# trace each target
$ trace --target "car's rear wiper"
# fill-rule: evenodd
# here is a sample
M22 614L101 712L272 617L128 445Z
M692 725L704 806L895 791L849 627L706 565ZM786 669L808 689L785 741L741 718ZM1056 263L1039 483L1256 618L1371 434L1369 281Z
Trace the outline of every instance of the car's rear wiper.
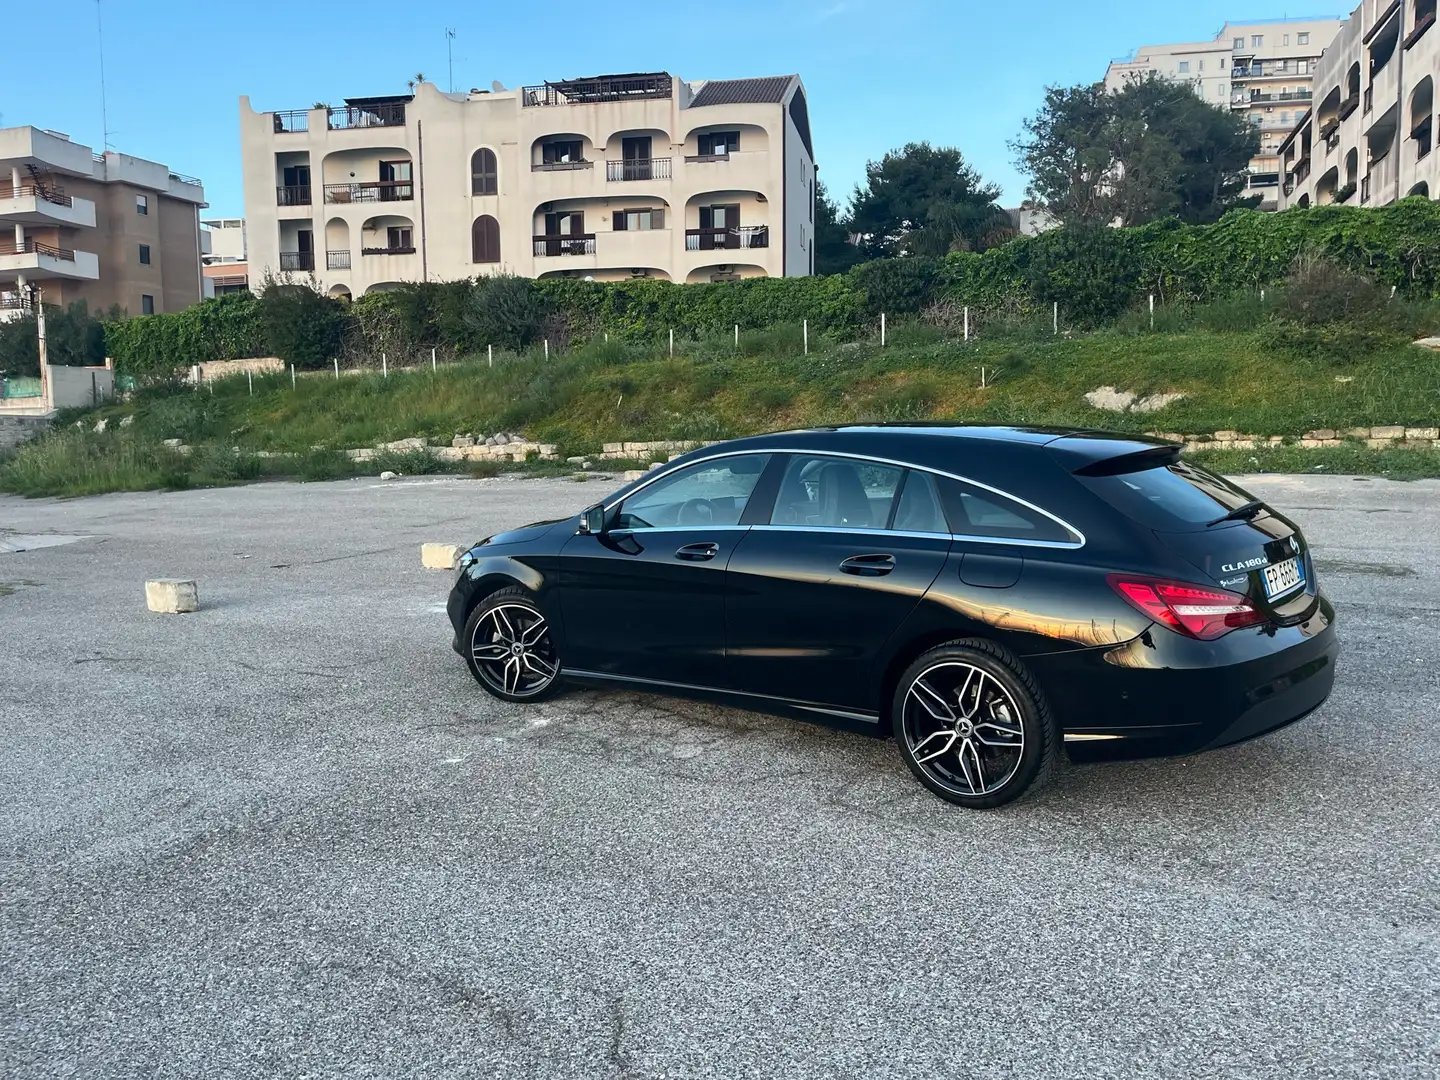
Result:
M1227 521L1240 520L1249 520L1266 508L1264 503L1259 500L1252 500L1230 510L1227 514L1206 523L1207 528Z

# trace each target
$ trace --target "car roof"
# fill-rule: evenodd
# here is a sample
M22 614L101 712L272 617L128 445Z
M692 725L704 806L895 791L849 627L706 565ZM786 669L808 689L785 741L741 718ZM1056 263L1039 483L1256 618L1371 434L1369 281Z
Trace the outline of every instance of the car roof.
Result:
M926 421L893 423L822 426L776 432L715 444L705 449L712 453L738 450L793 449L821 452L825 450L912 460L918 465L940 466L957 458L1004 457L1009 450L1016 456L1029 456L1048 446L1067 468L1072 470L1095 461L1173 444L1146 436L1073 427L968 424Z

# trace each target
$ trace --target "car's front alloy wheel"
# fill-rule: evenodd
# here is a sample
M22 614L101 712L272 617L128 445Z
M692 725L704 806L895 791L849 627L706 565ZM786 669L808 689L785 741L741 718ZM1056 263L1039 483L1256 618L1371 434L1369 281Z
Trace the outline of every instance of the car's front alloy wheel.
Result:
M1047 779L1058 755L1059 736L1038 687L1015 659L993 643L978 640L952 643L926 652L908 668L899 681L891 710L895 739L908 766L925 787L951 802L974 808L989 808L1009 802Z
M533 701L548 696L558 688L560 663L548 622L528 592L518 588L507 588L489 596L476 607L467 624L465 637L467 661L473 675L483 687L496 696L508 701Z

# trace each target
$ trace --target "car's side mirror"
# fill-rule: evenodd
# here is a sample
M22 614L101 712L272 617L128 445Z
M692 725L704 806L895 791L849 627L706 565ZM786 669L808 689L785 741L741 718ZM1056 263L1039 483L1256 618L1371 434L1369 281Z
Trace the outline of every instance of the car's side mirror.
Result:
M579 535L600 535L604 533L605 517L605 510L603 504L597 503L581 512L578 528Z

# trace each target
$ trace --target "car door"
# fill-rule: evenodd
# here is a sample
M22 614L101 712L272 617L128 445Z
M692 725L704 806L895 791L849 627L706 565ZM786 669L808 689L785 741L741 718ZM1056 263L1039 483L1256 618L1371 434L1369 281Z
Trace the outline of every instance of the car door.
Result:
M564 666L570 670L703 687L725 686L724 587L726 568L747 527L739 522L770 455L748 454L709 459L674 471L635 491L606 512L606 528L601 534L576 534L562 548L558 589L565 630Z
M932 475L879 462L817 454L795 454L788 459L768 523L755 525L741 540L730 561L725 605L730 678L736 689L867 714L878 712L874 665L888 639L914 609L945 563L952 542Z

